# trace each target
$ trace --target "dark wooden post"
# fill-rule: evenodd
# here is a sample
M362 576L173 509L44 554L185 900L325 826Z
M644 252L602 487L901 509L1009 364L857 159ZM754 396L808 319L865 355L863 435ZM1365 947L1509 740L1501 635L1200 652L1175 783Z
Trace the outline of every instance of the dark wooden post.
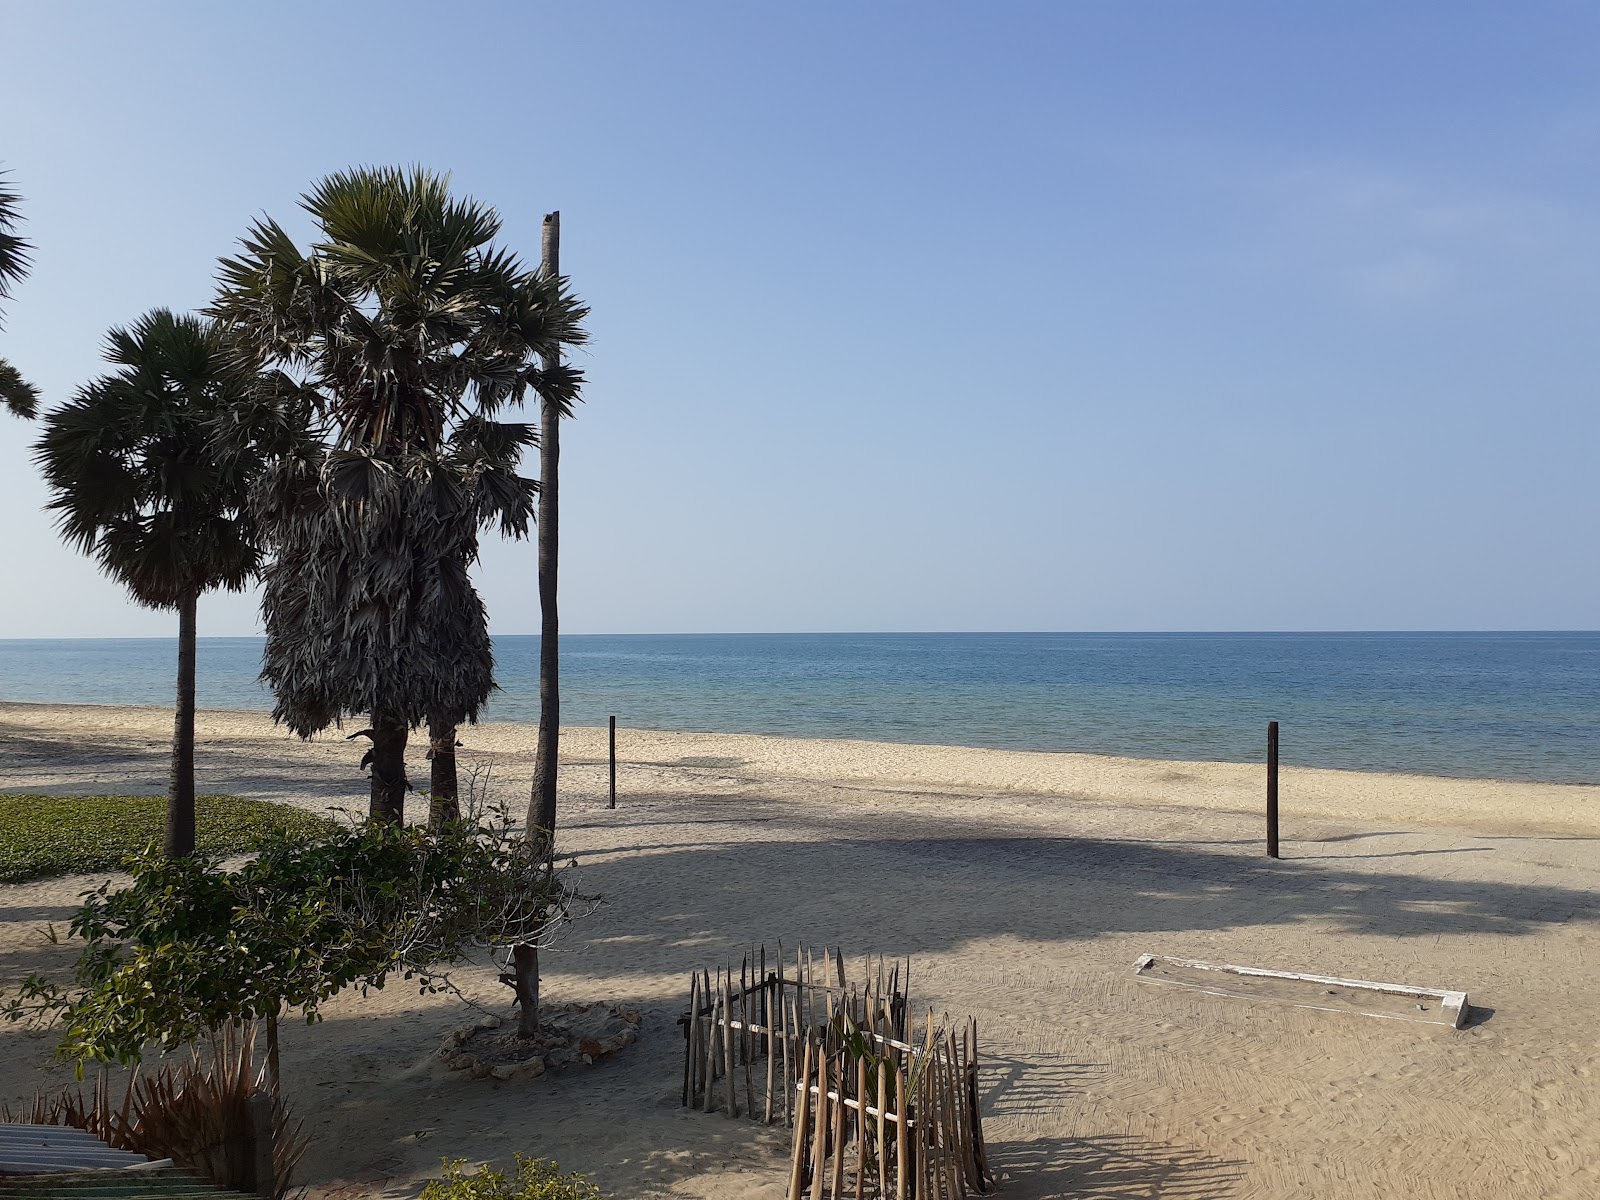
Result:
M1276 720L1268 721L1267 744L1267 856L1279 859L1279 781L1278 777L1279 757L1279 724Z
M617 770L616 753L616 718L613 714L609 719L609 808L616 809L616 774Z
M275 1122L274 1117L275 1101L267 1093L257 1090L249 1094L246 1103L251 1135L250 1140L252 1156L250 1175L251 1190L255 1196L270 1199L279 1194L275 1170Z

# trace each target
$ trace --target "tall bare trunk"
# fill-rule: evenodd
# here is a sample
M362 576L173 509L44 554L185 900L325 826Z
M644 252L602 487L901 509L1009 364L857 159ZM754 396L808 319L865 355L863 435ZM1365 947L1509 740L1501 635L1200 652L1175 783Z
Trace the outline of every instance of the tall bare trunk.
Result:
M197 626L196 621L198 592L190 591L179 603L178 667L176 689L176 703L164 851L170 857L188 856L194 852L196 834L195 817L194 746L195 735Z
M559 535L559 404L541 396L540 439L540 486L537 528L538 587L541 612L539 684L540 708L536 759L528 822L530 834L537 832L548 857L554 854L560 722L559 667L559 625L557 605L557 578ZM544 217L541 270L549 277L559 276L560 212L553 212ZM544 355L543 364L547 370L560 364L559 353Z
M371 717L372 756L369 819L399 824L404 823L404 805L408 784L405 773L404 760L409 731L406 721L396 713L375 710Z
M430 790L429 827L436 829L445 823L460 819L459 791L456 756L457 726L452 723L432 719L429 724Z

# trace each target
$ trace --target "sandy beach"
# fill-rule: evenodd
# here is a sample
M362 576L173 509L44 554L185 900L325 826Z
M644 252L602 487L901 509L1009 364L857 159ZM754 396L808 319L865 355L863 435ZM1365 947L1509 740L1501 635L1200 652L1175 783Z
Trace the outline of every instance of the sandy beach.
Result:
M783 1197L788 1133L679 1107L680 1015L689 973L760 939L912 956L914 1003L979 1019L985 1128L1004 1196L1228 1198L1591 1198L1600 1193L1600 1036L1591 1020L1600 954L1600 788L1291 769L1283 774L1283 862L1263 857L1260 767L954 748L619 730L619 807L607 810L604 730L565 730L561 848L608 903L547 958L548 999L625 1001L646 1014L642 1042L585 1073L523 1083L472 1080L440 1068L433 1049L466 1015L458 1001L405 990L337 999L323 1025L285 1029L285 1083L316 1137L306 1163L315 1196L411 1196L444 1157L507 1162L514 1150L555 1158L618 1197ZM163 791L171 713L161 709L0 704L2 789L56 794ZM1151 986L1131 977L1132 962L1144 952L1469 991L1476 1011L1462 1030ZM254 713L203 712L198 723L198 787L317 808L366 806L357 748L336 736L300 744ZM71 961L40 932L98 880L83 876L0 888L0 981ZM462 769L486 771L489 795L523 807L533 753L530 727L491 723L463 732ZM47 1033L0 1026L0 1101L69 1080ZM508 1013L507 992L481 967L459 976L472 997Z

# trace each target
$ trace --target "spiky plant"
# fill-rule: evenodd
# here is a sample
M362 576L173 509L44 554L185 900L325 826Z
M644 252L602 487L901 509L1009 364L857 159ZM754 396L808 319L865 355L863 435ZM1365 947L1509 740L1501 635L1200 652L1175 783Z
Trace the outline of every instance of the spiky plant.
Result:
M263 676L275 690L275 717L304 737L357 713L370 713L373 818L400 820L407 786L403 755L410 730L425 722L453 746L455 725L475 719L494 687L486 615L468 577L481 522L498 519L509 531L524 530L531 483L514 475L515 458L531 436L494 420L505 405L521 403L529 389L571 402L581 377L571 369L542 370L539 356L582 341L584 309L558 280L525 270L513 255L493 245L500 219L488 206L450 197L447 178L421 169L361 169L330 175L301 199L320 236L305 252L271 219L252 224L238 257L224 260L214 312L251 364L275 373L310 413L306 438L272 470L261 509L271 545L263 606L267 635ZM487 470L494 446L509 454Z
M169 1159L217 1185L281 1198L293 1192L292 1177L308 1146L307 1135L268 1073L254 1066L255 1026L225 1026L206 1041L192 1046L187 1060L167 1060L150 1073L131 1072L125 1080L120 1101L114 1097L110 1076L103 1070L96 1074L92 1097L70 1086L51 1098L36 1092L31 1102L13 1109L0 1104L0 1121L81 1128L110 1145L155 1159ZM270 1192L255 1176L254 1138L259 1128L249 1109L256 1095L266 1098L271 1128L273 1177Z
M52 496L46 508L57 513L59 529L67 542L95 558L104 572L125 585L138 604L177 611L179 622L177 698L165 847L170 856L194 852L194 753L196 614L199 595L212 589L242 590L253 577L261 556L246 503L260 460L248 449L219 454L213 436L218 420L245 396L252 382L233 368L212 322L157 308L126 329L110 331L104 355L118 369L79 389L70 402L49 414L34 452Z

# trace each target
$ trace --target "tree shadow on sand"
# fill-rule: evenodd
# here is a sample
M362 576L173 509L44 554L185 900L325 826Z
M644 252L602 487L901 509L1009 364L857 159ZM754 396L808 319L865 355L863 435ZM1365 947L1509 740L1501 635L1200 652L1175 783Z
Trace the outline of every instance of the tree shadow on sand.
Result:
M890 953L948 950L975 938L1004 937L1041 941L1085 940L1106 934L1161 934L1303 924L1381 938L1416 939L1455 935L1530 935L1566 922L1600 922L1600 897L1586 888L1431 875L1347 865L1331 859L1267 860L1250 847L1237 849L1092 837L925 836L897 818L879 835L853 836L848 819L811 840L753 840L732 844L650 846L647 835L634 844L589 848L582 854L585 882L618 902L613 914L643 936L637 967L688 971L719 951L703 925L710 913L747 913L745 928L726 931L732 938L786 934L821 943L855 946L868 927L880 932L875 949ZM790 881L805 892L804 904L775 905L805 916L804 930L760 928L776 917L752 911L751 897L773 894L775 881ZM660 895L681 895L685 880L694 880L694 912L659 905ZM686 954L682 938L693 933L697 947Z
M1238 1193L1244 1181L1244 1162L1212 1158L1186 1149L1124 1135L1107 1135L1081 1138L1045 1138L994 1145L989 1148L993 1168L1002 1176L1002 1194L1032 1200L1141 1200L1223 1200Z
M1041 1053L1009 1054L1005 1050L985 1047L980 1055L980 1106L985 1120L1053 1117L1061 1112L1064 1104L1083 1092L1086 1082L1110 1069L1104 1064L1074 1062L1063 1054Z

